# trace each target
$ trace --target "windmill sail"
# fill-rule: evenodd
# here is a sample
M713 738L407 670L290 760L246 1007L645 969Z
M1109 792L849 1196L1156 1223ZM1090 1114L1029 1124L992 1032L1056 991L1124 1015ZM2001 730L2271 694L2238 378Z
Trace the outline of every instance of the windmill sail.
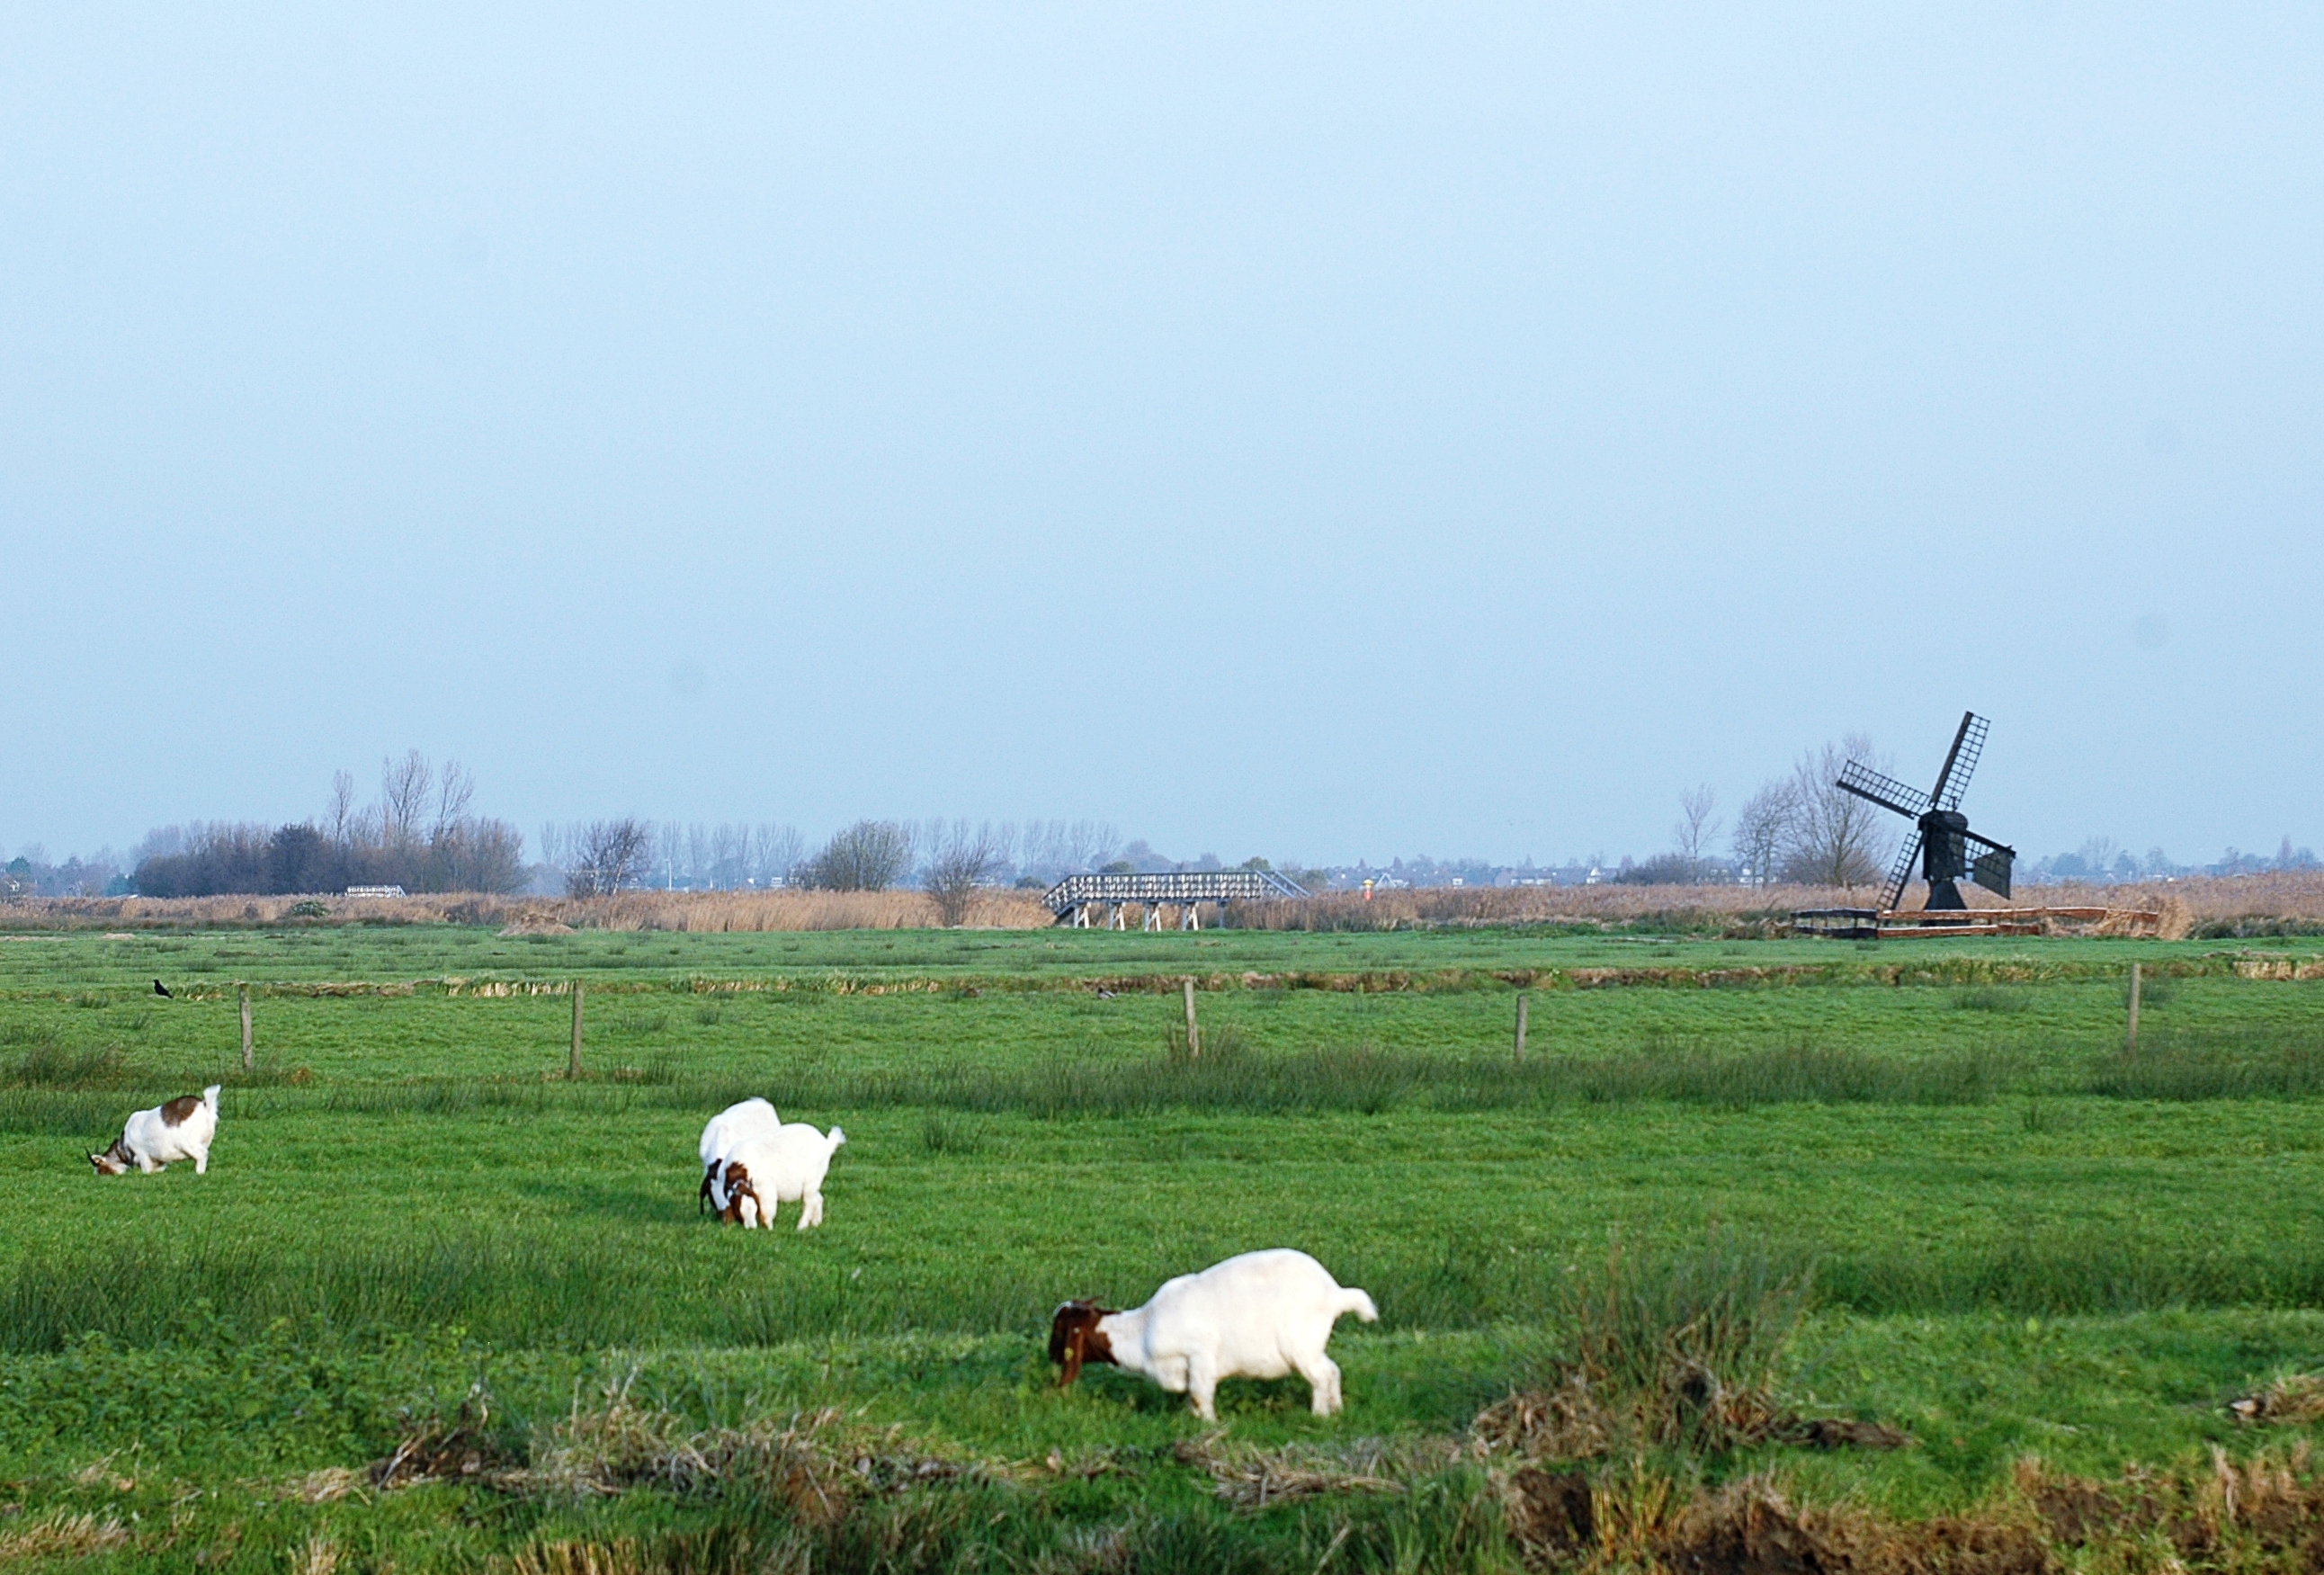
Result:
M1847 791L1908 818L1916 820L1932 806L1932 799L1920 790L1853 760L1848 762L1836 785Z
M1956 811L1978 760L1990 723L1972 712L1966 712L1930 798L1938 809Z
M1910 880L1914 866L1922 848L1922 837L1917 830L1903 844L1890 870L1881 906L1882 911L1894 913L1898 910L1904 892Z

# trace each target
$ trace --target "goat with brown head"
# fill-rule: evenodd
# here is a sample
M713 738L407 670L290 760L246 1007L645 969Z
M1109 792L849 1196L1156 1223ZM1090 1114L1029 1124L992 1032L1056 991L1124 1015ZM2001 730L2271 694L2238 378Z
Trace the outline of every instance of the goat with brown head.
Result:
M745 1223L744 1199L750 1200L751 1218L748 1223L754 1223L764 1211L746 1166L739 1161L727 1163L724 1169L722 1184L726 1202L718 1218L724 1223Z
M1115 1365L1116 1360L1108 1337L1098 1325L1113 1312L1088 1300L1074 1300L1060 1304L1054 1316L1048 1348L1049 1360L1062 1366L1060 1386L1074 1384L1084 1362Z

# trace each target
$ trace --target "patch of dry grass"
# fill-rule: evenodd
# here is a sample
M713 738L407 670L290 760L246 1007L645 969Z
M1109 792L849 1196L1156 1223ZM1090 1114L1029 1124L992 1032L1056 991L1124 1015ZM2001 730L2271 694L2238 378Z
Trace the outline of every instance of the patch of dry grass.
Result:
M122 1547L130 1541L129 1533L118 1519L109 1516L100 1520L94 1513L70 1515L57 1511L16 1531L0 1533L0 1565L16 1561L89 1558Z

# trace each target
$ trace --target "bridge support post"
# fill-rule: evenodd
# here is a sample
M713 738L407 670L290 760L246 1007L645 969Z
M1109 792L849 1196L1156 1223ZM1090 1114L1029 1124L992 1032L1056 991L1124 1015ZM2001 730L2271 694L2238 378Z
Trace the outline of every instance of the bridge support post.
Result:
M1123 906L1116 902L1111 908L1110 929L1123 931L1126 927Z

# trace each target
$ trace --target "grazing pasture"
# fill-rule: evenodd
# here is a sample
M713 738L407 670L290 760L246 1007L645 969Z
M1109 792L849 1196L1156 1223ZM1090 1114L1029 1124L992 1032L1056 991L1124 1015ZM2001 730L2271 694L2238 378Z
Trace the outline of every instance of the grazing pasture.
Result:
M1482 928L1366 934L906 931L523 935L418 926L7 936L0 955L0 1558L141 1568L652 1569L1397 1569L1672 1563L1727 1483L1907 1524L1938 1513L2042 1521L2052 1480L2112 1481L2135 1462L2198 1496L2211 1446L2275 1460L2308 1425L2240 1426L2224 1405L2324 1359L2324 944L2079 941L1841 944ZM1226 1384L1216 1429L1135 1376L1093 1368L1060 1392L1044 1353L1051 1310L1071 1296L1135 1307L1167 1276L1275 1245L1297 1247L1377 1300L1381 1322L1334 1334L1346 1410L1315 1418L1299 1379ZM696 1217L702 1122L753 1092L794 1121L844 1126L817 1231L742 1232ZM94 1179L87 1160L133 1110L225 1083L210 1173ZM1654 1373L1699 1359L1757 1399L1661 1426ZM1788 1417L1884 1423L1914 1448L1825 1450ZM1544 1470L1591 1483L1591 1529L1546 1521ZM1493 1408L1515 1392L1571 1395L1593 1373L1597 1411ZM2262 1557L2230 1513L2193 1563ZM1198 978L1204 1055L1185 1054L1178 984ZM2144 964L2141 1043L2125 1050L2125 974ZM584 981L583 1076L565 1076L574 980ZM254 996L254 1067L241 1070L236 986ZM1510 1055L1517 990L1530 992L1527 1057Z

